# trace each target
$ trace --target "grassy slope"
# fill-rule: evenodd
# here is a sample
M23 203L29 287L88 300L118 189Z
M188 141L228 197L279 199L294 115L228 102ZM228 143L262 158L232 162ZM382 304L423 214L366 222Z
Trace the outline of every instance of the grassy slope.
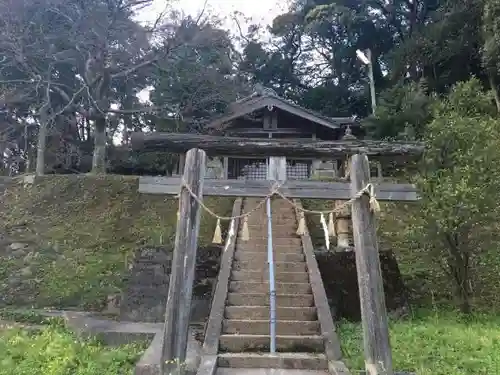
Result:
M2 331L0 337L0 375L65 375L69 374L76 375L120 375L133 374L135 364L144 350L144 344L127 345L120 347L110 347L102 346L98 342L78 339L75 335L61 328L53 327L47 327L38 332L32 332L16 329L7 329Z
M0 230L9 240L32 243L32 248L38 250L21 257L14 257L0 247L0 294L17 303L20 295L32 297L31 304L35 306L98 308L106 295L117 292L122 286L122 279L134 250L141 246L154 245L172 247L175 234L177 199L160 196L138 194L138 179L134 177L111 176L97 177L73 176L48 176L38 180L34 186L24 188L22 184L14 184L7 191L0 203ZM202 217L199 241L200 248L210 243L215 226L215 220L205 213ZM233 200L218 198L205 199L206 204L220 214L230 214ZM14 275L23 278L22 286L14 290L4 281Z
M488 311L485 315L475 316L465 321L454 311L450 312L452 305L452 285L444 275L436 260L423 252L410 250L404 232L410 216L419 206L400 203L383 203L381 215L378 222L378 235L380 247L393 249L406 285L409 289L416 315L407 321L391 322L391 340L395 368L399 370L413 370L419 375L443 375L447 374L462 375L477 375L497 373L500 369L500 321L494 312L500 310L498 277L500 266L496 249L482 255L482 260L474 275L475 305L477 311ZM351 369L363 369L361 325L341 322L339 332L344 352ZM324 241L318 215L308 215L307 219L313 240L319 246L323 246ZM303 200L304 208L326 210L333 206L333 201Z

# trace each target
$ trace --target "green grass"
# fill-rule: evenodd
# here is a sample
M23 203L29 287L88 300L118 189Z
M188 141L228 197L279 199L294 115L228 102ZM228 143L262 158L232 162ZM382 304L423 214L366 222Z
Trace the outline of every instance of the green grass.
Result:
M10 308L4 308L0 310L0 321L4 321L7 323L18 323L30 325L53 325L64 326L65 322L63 317L51 317L45 316L41 314L37 311L27 310L18 310Z
M164 246L172 250L176 227L177 200L172 197L138 194L138 177L69 175L65 176L47 176L37 180L33 186L25 187L21 184L13 184L0 201L0 233L7 238L0 247L0 292L6 305L66 308L101 309L107 295L118 293L123 287L123 279L135 250L143 246ZM210 245L215 227L215 220L207 214L202 214L199 241L199 248ZM206 205L221 215L229 215L234 200L214 197L205 199ZM19 256L15 256L5 245L13 241L29 244L29 248Z
M414 371L418 375L489 375L498 374L500 370L500 317L491 315L478 315L466 318L462 318L454 312L442 312L423 311L406 321L391 322L390 333L394 368L399 371ZM339 329L339 334L346 363L353 374L364 368L362 336L360 324L341 322Z
M137 344L118 347L105 347L95 341L79 339L73 334L60 327L50 326L37 332L15 329L7 329L2 331L0 337L0 375L95 375L132 375L135 364L145 349L144 344Z
M473 275L473 287L475 292L473 300L475 315L464 318L455 308L453 297L453 284L445 275L436 259L423 251L416 250L409 241L406 232L411 217L418 209L418 204L392 203L381 203L382 210L378 220L378 239L380 249L390 249L394 251L405 284L408 289L412 306L416 311L408 320L390 321L390 333L394 367L397 371L414 371L418 375L490 375L500 373L500 317L495 314L500 308L500 285L499 281L500 263L497 246L482 253ZM338 331L346 362L353 375L364 368L362 333L361 324L340 322ZM325 245L318 215L307 215L307 220L313 241L318 247ZM304 207L316 210L326 210L334 206L332 201L314 200L302 200Z

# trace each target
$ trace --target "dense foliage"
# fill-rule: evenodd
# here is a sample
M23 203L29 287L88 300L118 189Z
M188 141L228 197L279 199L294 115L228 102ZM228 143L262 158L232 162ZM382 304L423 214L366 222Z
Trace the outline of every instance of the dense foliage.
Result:
M461 307L464 312L470 312L471 273L481 254L491 245L495 235L492 229L495 225L499 214L498 205L500 194L496 184L500 177L500 122L497 117L490 96L482 93L480 83L475 79L455 87L448 97L435 105L433 121L428 125L425 137L427 149L421 171L417 178L418 186L422 196L422 201L412 229L416 247L428 251L430 256L443 264L445 270L456 287L456 294L460 299Z

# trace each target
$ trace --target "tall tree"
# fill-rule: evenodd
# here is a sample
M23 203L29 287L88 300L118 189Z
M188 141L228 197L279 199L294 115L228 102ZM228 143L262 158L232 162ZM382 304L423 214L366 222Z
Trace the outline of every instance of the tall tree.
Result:
M45 155L46 141L49 125L54 123L55 119L66 112L76 103L74 97L67 93L67 87L71 92L74 88L75 80L74 73L69 76L65 76L65 72L72 71L71 60L66 58L68 50L60 43L61 35L65 35L72 26L65 17L58 12L62 3L58 0L47 0L43 2L4 0L0 4L0 22L3 32L0 38L0 49L2 56L0 63L0 83L2 92L6 94L3 98L3 105L6 111L23 123L26 129L32 124L37 125L38 139L37 143L36 174L43 174L45 166ZM24 137L31 133L25 130ZM25 145L29 144L29 139L25 139Z
M377 139L394 139L402 137L408 137L410 132L412 137L420 140L425 136L427 125L432 119L432 112L431 107L435 100L434 95L429 95L427 86L424 81L416 83L412 82L407 83L403 82L398 83L379 94L376 116L370 116L363 121L369 135Z
M230 35L218 27L211 19L193 19L188 17L179 21L178 25L167 35L163 35L161 48L169 49L174 40L189 40L166 58L155 63L155 69L151 99L155 106L166 108L160 121L165 124L182 123L186 131L200 131L204 123L214 116L224 111L228 103L234 101L243 90L244 85L235 68L235 64L239 56L234 47Z
M186 40L170 39L168 45L157 48L149 42L157 36L154 32L160 29L166 30L172 25L158 21L153 29L139 25L133 18L138 10L150 4L150 0L27 0L21 1L5 0L0 4L4 9L3 25L6 31L2 45L9 57L3 60L4 83L12 85L19 91L35 92L38 98L30 97L30 103L37 108L35 117L44 124L55 120L56 115L70 115L86 126L91 125L94 142L92 169L94 173L104 173L106 168L105 153L107 141L106 130L113 136L118 126L127 126L135 114L153 113L154 108L140 104L136 95L152 83L148 79L155 63L175 54L178 48L185 46ZM42 147L44 138L40 131L39 143ZM42 151L38 161L43 168ZM17 72L10 72L12 65ZM40 126L41 131L47 126Z
M479 80L475 79L455 86L449 96L435 105L434 119L428 127L425 138L427 147L423 166L417 180L422 199L418 214L412 227L414 235L413 240L418 248L428 251L432 258L438 260L456 287L456 296L459 300L462 311L468 313L471 309L471 290L470 283L474 266L478 264L481 255L490 245L495 231L490 229L497 224L499 192L495 183L500 178L499 123L489 92L485 93Z
M73 47L72 56L75 60L75 72L80 80L80 86L84 95L81 102L81 112L87 120L94 124L94 149L92 169L96 173L104 173L106 168L105 159L105 153L107 140L106 133L110 119L110 114L126 114L143 111L145 108L123 108L124 101L120 102L125 93L115 88L132 88L128 95L133 95L145 86L145 82L139 82L143 70L157 60L159 56L150 48L148 30L137 24L132 18L138 8L148 5L150 1L138 0L96 0L82 1L74 0L68 2L63 11L65 16L71 20L73 27L66 39ZM134 85L127 85L128 82L134 82Z
M361 0L335 0L309 1L294 1L288 12L276 18L271 29L275 39L270 47L253 41L246 46L244 71L263 82L269 82L279 88L286 87L286 95L306 106L333 115L357 114L363 117L369 114L369 88L365 71L360 61L356 57L356 50L371 49L372 61L377 95L389 89L385 96L389 95L393 85L400 86L410 81L417 83L424 79L427 93L446 94L455 83L469 79L473 74L484 81L485 77L480 58L482 0Z

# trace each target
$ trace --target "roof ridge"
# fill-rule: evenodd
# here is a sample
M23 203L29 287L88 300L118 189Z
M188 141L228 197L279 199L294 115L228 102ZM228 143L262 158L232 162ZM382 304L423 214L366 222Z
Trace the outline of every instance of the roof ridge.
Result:
M309 112L309 113L319 117L323 117L325 119L333 120L341 118L346 118L344 119L350 118L353 122L357 120L358 117L355 115L343 117L337 117L329 116L325 115L319 111L308 108L293 101L289 99L279 96L274 97L274 98L285 102L296 107L297 107L302 110Z
M308 108L297 103L290 99L278 95L274 89L266 87L259 83L255 84L253 93L229 104L227 108L229 111L214 118L210 122L211 126L221 126L223 118L233 119L238 112L242 115L247 114L256 110L258 105L264 100L268 100L267 105L272 107L275 100L274 105L287 107L296 115L301 116L297 111L301 112L305 115L316 118L316 120L312 119L311 121L319 121L318 123L327 127L338 128L344 124L341 123L351 123L352 126L356 126L358 122L356 115L348 117L334 117L325 115L319 111ZM286 107L280 109L287 111ZM262 108L265 106L262 103Z

